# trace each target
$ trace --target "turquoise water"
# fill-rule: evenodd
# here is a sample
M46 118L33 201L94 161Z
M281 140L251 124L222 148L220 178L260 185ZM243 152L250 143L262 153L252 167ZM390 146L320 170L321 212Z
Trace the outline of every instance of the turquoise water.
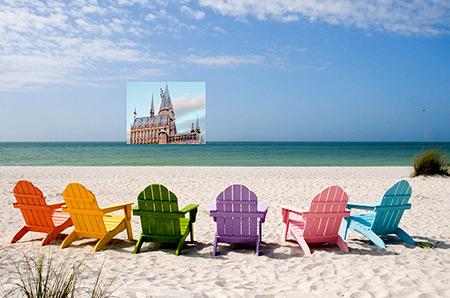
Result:
M0 143L0 166L48 166L52 165L71 166L214 166L410 166L414 156L429 148L440 148L448 157L450 152L450 143L436 143L338 142L209 142L205 145L129 145L119 142L81 143Z

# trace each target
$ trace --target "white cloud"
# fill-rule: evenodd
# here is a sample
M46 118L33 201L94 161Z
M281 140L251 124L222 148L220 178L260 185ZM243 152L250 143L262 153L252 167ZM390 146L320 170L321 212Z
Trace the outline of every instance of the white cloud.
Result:
M221 33L226 34L226 32L223 28L219 27L217 27L217 26L213 28L214 30Z
M121 74L104 71L113 69L118 70L125 69L133 65L134 72L145 74L160 73L158 65L168 64L168 60L158 52L148 50L146 46L140 42L130 41L132 36L144 36L148 33L142 29L141 22L129 17L130 11L104 3L100 4L95 0L82 0L63 2L50 0L46 2L14 0L0 3L0 89L8 90L28 88L41 88L47 84L78 84L83 85L92 83L92 79L107 80L111 77L117 77ZM148 1L122 1L122 5L148 5Z
M152 21L156 19L157 17L157 16L151 13L150 13L146 15L145 20L148 21Z
M317 20L326 22L335 25L349 25L364 29L371 28L409 35L413 34L429 36L450 33L450 2L446 0L381 0L377 1L357 0L307 0L303 1L283 0L199 0L200 5L211 8L215 11L225 15L233 16L242 19L252 15L259 20L273 19L277 21L288 22L296 21L300 17L306 18L312 22Z
M223 66L227 66L246 65L253 64L255 65L263 63L263 57L258 55L253 55L233 56L229 55L213 56L198 56L192 55L187 57L182 58L183 62L194 64L211 67Z
M204 113L205 109L205 94L202 94L191 100L185 100L174 98L173 101L174 109L176 112L177 117L180 118L191 113L196 112L202 114Z
M204 18L205 17L205 13L202 11L196 10L191 8L184 5L180 7L181 12L182 12L193 18L197 20L200 20Z

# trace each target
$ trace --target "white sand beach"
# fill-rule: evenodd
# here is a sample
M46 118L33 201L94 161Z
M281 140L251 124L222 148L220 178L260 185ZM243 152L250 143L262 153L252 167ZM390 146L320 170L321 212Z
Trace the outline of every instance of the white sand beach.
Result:
M13 189L16 182L22 179L30 181L46 195L48 203L62 202L62 193L68 183L79 182L94 193L101 207L128 201L136 202L137 195L149 184L161 183L177 195L181 208L190 203L200 204L194 229L195 242L186 244L180 256L174 256L175 245L145 243L139 255L132 254L136 241L126 242L126 232L120 233L105 250L92 252L95 241L91 239L80 239L64 250L59 249L61 238L44 247L44 251L52 250L56 260L68 256L73 258L86 256L86 263L95 273L104 260L103 272L107 278L115 278L116 296L121 297L297 297L324 297L450 297L450 178L435 177L427 178L410 178L412 168L407 167L140 167L0 167L0 219L2 230L0 237L2 256L0 264L0 283L4 289L9 289L14 280L8 272L13 264L5 255L17 260L24 253L37 253L43 234L29 233L16 244L8 244L12 237L23 225L23 219L18 209L13 208ZM385 190L400 179L406 179L411 185L413 192L411 199L412 209L405 212L399 225L418 242L439 243L436 248L423 248L410 246L402 242L395 236L384 237L387 249L378 248L360 234L350 231L346 242L351 252L343 254L335 244L312 245L312 255L305 257L300 248L291 238L286 242L280 241L283 228L280 205L288 204L307 209L314 195L327 186L339 185L347 192L350 201L373 203L382 196ZM219 244L217 257L211 256L216 227L208 212L208 205L214 202L217 194L229 185L235 183L244 184L258 196L259 202L270 205L263 231L260 256L255 256L255 246ZM139 237L141 229L138 217L133 217L132 224L134 239ZM85 284L95 283L95 274L85 271Z

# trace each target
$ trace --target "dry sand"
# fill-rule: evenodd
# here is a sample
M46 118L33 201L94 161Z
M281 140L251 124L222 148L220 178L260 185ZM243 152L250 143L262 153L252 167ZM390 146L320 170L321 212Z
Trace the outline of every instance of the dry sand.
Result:
M95 272L86 271L84 285L91 285L95 280L95 273L105 259L104 274L108 277L115 277L116 295L121 297L279 297L307 295L307 297L339 296L350 297L390 297L394 296L421 297L450 297L450 178L435 177L427 178L410 178L411 167L260 167L256 168L238 167L0 167L0 221L3 232L0 237L2 252L0 267L0 283L6 291L15 280L8 272L12 265L8 255L17 260L24 253L36 254L43 234L29 233L17 244L9 244L10 239L24 223L19 211L13 208L13 187L18 180L27 179L42 190L49 203L62 202L62 192L69 182L79 182L92 191L102 207L125 201L135 201L139 192L151 183L162 183L178 196L181 208L190 203L200 204L194 230L196 243L185 245L181 256L176 257L174 245L145 243L139 255L132 254L135 243L126 241L126 232L120 233L107 249L96 253L91 252L95 242L91 239L79 239L64 251L58 248L62 240L56 240L43 249L52 251L57 261L68 255L74 258L86 255L86 264ZM439 243L436 248L424 248L409 246L394 236L384 237L388 249L378 248L358 233L349 232L347 241L351 253L342 253L335 244L312 245L312 256L305 257L297 244L291 240L282 243L281 236L283 228L280 205L288 204L307 209L313 196L327 186L339 185L348 193L350 201L373 203L380 198L386 189L400 179L407 179L412 187L412 209L404 213L400 226L418 242ZM264 226L259 258L255 254L255 246L220 244L217 257L211 255L216 226L208 213L208 206L220 191L234 183L244 184L257 194L260 203L271 204ZM140 218L133 217L132 223L134 238L140 237Z

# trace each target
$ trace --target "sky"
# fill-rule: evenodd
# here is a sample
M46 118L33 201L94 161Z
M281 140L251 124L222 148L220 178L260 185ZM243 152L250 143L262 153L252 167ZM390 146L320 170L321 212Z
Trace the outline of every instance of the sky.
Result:
M450 141L450 1L446 0L303 0L249 0L245 1L231 0L80 0L74 1L0 0L0 142L23 141L126 141L127 115L127 82L206 82L206 119L207 141Z
M180 133L187 133L191 131L192 122L196 126L198 118L199 129L204 136L206 132L206 117L205 94L205 82L127 82L127 121L126 129L129 130L134 121L134 111L136 111L137 117L149 117L152 98L153 96L154 112L157 116L161 104L160 89L164 91L167 85L173 107L173 111L175 115L177 132Z

